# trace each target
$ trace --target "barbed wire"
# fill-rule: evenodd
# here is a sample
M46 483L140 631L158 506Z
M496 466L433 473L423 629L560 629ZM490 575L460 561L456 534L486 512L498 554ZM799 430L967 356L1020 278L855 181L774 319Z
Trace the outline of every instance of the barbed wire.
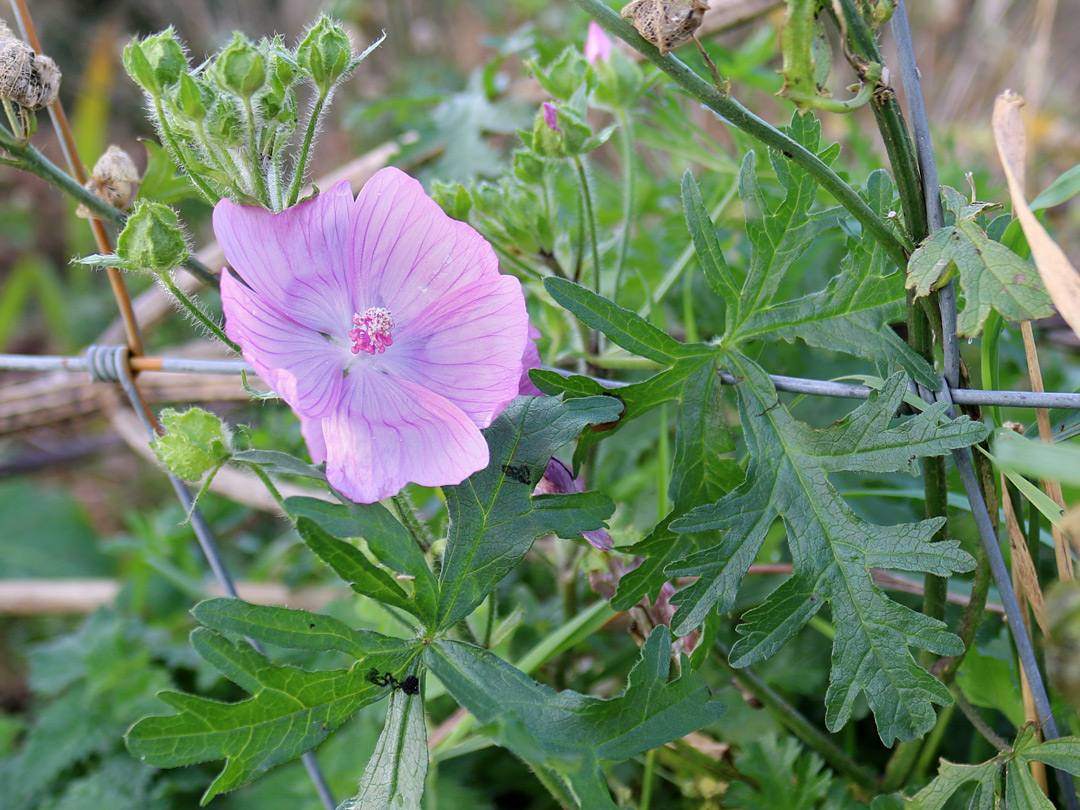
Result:
M951 391L951 401L959 405L1080 410L1080 393L1038 392L1006 390L956 389ZM134 372L186 373L217 375L259 375L250 364L242 360L212 360L164 357L131 357L130 364ZM875 390L872 386L781 375L768 375L778 391L838 398L865 400ZM89 372L91 363L87 356L40 356L0 354L0 370ZM631 385L627 382L590 378L603 387L614 390ZM738 385L741 379L722 369L718 374L722 383L731 386ZM579 376L574 372L548 366L540 367L565 376ZM919 389L913 383L908 389L919 396ZM90 347L91 352L99 347Z

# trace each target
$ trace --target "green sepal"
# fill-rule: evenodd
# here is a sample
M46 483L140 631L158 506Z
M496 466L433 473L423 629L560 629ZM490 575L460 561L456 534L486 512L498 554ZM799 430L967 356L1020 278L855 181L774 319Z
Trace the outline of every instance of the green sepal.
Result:
M181 74L187 70L188 64L182 48L176 39L174 31L171 27L160 33L144 39L133 39L125 49L123 55L123 63L130 77L154 98L160 97L180 79Z
M184 481L195 482L201 480L206 473L222 465L231 457L231 435L220 418L213 414L199 408L192 408L182 413L172 409L162 411L159 418L165 433L152 441L150 445L158 459L172 472Z
M116 253L126 268L160 275L168 273L184 262L189 254L185 237L176 212L167 205L149 200L139 200L132 215L128 219L117 240Z

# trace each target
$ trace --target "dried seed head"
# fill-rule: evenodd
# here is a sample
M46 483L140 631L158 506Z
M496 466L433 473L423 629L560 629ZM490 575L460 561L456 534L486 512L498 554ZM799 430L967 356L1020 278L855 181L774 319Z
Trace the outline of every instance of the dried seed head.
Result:
M124 210L130 207L137 193L141 178L132 158L122 149L115 145L110 145L104 154L99 158L85 187L98 197L117 208ZM76 213L80 216L87 217L92 215L81 205Z
M26 43L12 36L0 36L0 96L28 109L37 110L46 107L56 99L61 78L60 70L51 58L37 53Z
M704 14L710 7L706 0L633 0L621 9L621 15L631 21L641 36L660 50L661 55L666 55L668 51L689 41L702 23Z

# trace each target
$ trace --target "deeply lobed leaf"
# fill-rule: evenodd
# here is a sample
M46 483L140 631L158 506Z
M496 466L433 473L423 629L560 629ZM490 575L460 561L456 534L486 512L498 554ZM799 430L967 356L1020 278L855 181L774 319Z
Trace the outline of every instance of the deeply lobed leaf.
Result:
M777 516L785 521L794 568L793 576L748 615L738 630L742 637L732 650L732 665L746 666L774 655L827 601L837 630L826 707L826 723L833 731L846 724L858 693L865 693L884 743L913 739L928 730L936 720L932 704L950 702L947 688L917 665L907 648L913 646L944 655L959 654L964 646L943 624L892 601L872 582L872 567L946 575L971 568L974 561L952 541L929 543L941 520L894 526L871 525L857 516L830 483L828 473L843 470L902 471L910 468L915 458L938 455L986 438L987 428L964 418L940 424L940 411L930 410L896 427L890 426L904 393L904 380L898 374L848 417L825 431L815 431L793 419L780 402L767 375L745 356L731 356L743 380L739 387L739 408L750 459L744 484L716 503L698 508L671 524L676 532L718 531L711 545L666 569L669 576L697 576L699 580L678 595L674 629L685 634L702 622L709 609L730 610L740 583Z
M370 671L403 673L418 653L418 642L378 638L377 651L372 651L347 670L309 672L292 666L275 666L244 642L235 644L205 628L192 633L192 644L202 657L238 685L252 693L252 698L236 703L224 703L178 692L161 692L159 697L178 711L175 715L143 718L130 729L125 739L132 754L155 767L178 767L225 758L226 766L202 796L204 804L216 795L240 787L272 767L295 758L317 745L357 710L385 696L392 687L380 685L368 677Z
M622 695L609 701L568 691L555 692L486 650L457 641L440 639L428 647L424 660L455 699L482 723L494 725L502 742L531 765L551 770L567 781L581 808L614 808L598 763L601 759L622 760L669 742L720 718L725 708L712 700L700 678L685 665L683 675L669 682L671 636L663 625L651 633Z

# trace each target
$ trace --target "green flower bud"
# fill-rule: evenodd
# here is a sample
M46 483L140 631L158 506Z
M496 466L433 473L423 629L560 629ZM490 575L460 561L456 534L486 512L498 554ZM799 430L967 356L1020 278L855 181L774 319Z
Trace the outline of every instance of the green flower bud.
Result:
M436 202L451 218L463 221L467 221L472 205L472 200L468 190L462 184L448 184L437 181L432 186L432 197Z
M244 99L249 99L266 84L266 60L260 50L237 31L232 41L219 55L213 67L213 73L217 82L224 90Z
M131 78L153 97L163 96L164 91L176 83L188 67L187 60L171 26L161 33L142 40L133 40L124 50L123 63Z
M163 411L160 416L161 425L167 432L150 443L154 453L169 471L186 481L193 482L198 481L208 472L224 463L231 455L231 435L218 416L198 408L193 408L183 413L170 409Z
M160 274L168 273L184 261L188 254L186 242L176 213L166 205L143 200L138 202L135 209L118 238L116 251L122 265L129 269Z
M208 111L214 100L214 92L203 82L185 73L180 76L179 84L174 93L172 99L174 109L190 121L199 124L206 118Z
M207 128L212 138L217 142L226 147L232 147L239 146L244 143L244 129L240 112L235 103L226 97L221 99L211 110L207 122Z
M595 76L583 56L576 48L567 47L555 62L549 65L546 70L541 68L534 62L528 63L535 77L546 91L556 99L567 102L584 82L590 91L595 83Z
M593 66L598 79L595 95L596 102L611 109L629 109L635 105L642 91L644 83L644 75L640 67L624 53L619 50L614 50L610 58Z
M310 76L321 93L325 94L347 74L354 59L351 43L344 29L330 18L323 15L297 48L297 63Z

